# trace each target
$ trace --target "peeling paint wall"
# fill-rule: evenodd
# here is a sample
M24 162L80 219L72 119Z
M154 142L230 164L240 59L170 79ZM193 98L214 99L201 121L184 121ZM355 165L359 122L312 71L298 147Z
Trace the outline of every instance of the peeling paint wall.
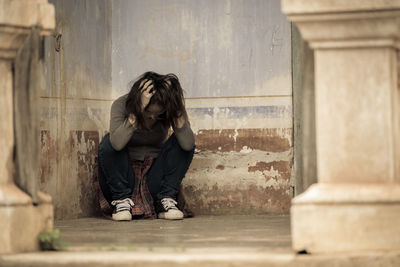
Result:
M45 63L46 84L40 93L41 113L40 129L41 129L40 189L48 193L52 196L55 209L55 218L64 219L95 215L97 206L92 185L92 180L99 141L104 132L108 130L109 110L112 102L111 73L111 17L109 1L84 0L66 1L56 0L50 2L55 5L56 15L56 28L53 36L47 38L45 42Z
M209 100L207 101L211 108L195 107L202 104L199 99L188 99L189 112L196 135L197 152L187 176L184 181L185 190L188 195L188 202L197 214L218 214L229 213L233 214L288 213L293 192L293 181L292 174L293 158L291 97L271 97L266 96L261 98L247 98ZM269 102L269 107L264 105ZM218 105L224 105L221 109Z
M113 90L117 94L126 93L129 82L139 74L149 70L165 73L173 72L179 76L186 93L186 104L193 128L196 134L197 152L184 182L188 202L197 214L247 213L288 213L292 195L293 135L292 116L291 41L291 26L280 10L280 0L215 0L189 1L176 0L112 1L113 22L112 27L113 42L112 55L113 68L112 73Z
M292 180L293 151L290 25L280 10L280 0L228 0L224 1L204 0L200 1L164 0L101 1L89 0L81 1L55 0L57 27L54 36L46 39L46 85L41 93L41 155L40 188L53 196L56 218L72 218L96 214L91 181L98 144L109 125L109 112L112 101L128 91L128 83L145 71L152 70L162 73L177 73L186 92L186 104L196 138L197 150L192 164L184 181L184 187L189 205L198 214L213 214L288 213L290 204Z

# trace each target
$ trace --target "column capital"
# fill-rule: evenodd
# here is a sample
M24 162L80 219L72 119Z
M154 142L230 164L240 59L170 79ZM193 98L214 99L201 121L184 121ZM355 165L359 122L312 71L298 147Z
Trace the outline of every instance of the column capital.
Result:
M400 48L400 0L359 0L351 1L341 0L323 1L301 0L282 0L282 10L287 15L289 20L295 23L298 27L304 40L308 41L312 49L349 48L376 47L391 47Z
M46 1L48 0L32 0L28 1L22 0L0 0L0 59L8 59L13 60L15 57L18 49L22 44L28 34L29 34L30 28L35 26L40 28L43 35L49 35L51 31L55 26L55 13L54 6Z

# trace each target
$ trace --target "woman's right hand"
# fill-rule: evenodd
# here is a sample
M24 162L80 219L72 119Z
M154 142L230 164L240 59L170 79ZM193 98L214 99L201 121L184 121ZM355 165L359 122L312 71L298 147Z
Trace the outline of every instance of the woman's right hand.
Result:
M148 79L144 79L140 84L141 97L142 111L146 108L150 101L151 97L155 94L155 90L153 90L153 84L151 80Z

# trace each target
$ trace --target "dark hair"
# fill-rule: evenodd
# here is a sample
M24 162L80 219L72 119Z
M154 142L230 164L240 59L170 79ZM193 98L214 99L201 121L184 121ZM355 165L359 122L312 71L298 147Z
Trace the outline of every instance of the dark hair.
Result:
M141 89L140 85L143 80L151 80L153 84L153 89L155 93L150 100L149 105L153 104L157 104L165 108L165 111L162 115L162 121L165 126L171 126L175 127L175 123L174 120L182 116L187 117L184 106L184 101L183 90L176 75L171 73L170 74L162 75L151 71L143 74L134 82L127 97L126 108L128 114L133 114L136 118L137 125L141 128L145 128L143 113L141 109L142 105L141 100Z

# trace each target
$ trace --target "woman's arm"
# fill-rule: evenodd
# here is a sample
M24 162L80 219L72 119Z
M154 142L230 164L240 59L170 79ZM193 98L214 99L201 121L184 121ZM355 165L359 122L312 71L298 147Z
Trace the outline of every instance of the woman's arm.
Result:
M125 105L126 97L121 97L112 104L110 116L110 141L113 148L118 151L123 149L129 141L133 133L136 129L134 122L134 118L130 117L130 121L126 116Z
M192 129L191 129L186 110L183 113L183 115L175 120L175 126L173 129L177 138L178 142L182 149L188 151L192 150L195 144L194 135Z

